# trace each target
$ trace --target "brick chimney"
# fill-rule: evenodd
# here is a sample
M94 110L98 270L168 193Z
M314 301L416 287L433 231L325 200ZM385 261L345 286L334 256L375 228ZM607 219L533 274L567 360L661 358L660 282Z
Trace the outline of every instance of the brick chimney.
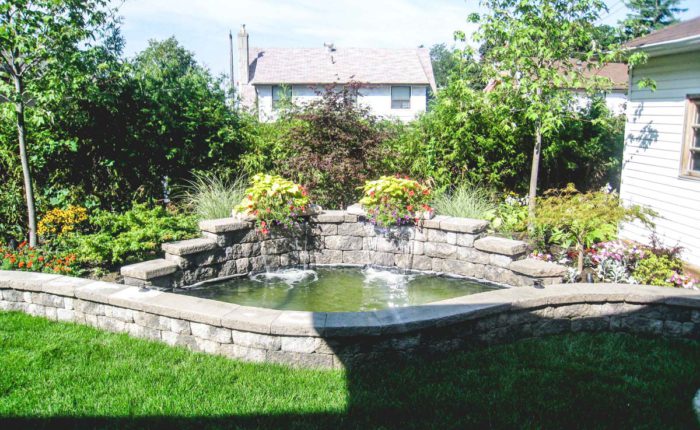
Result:
M239 76L239 85L247 85L249 81L249 36L246 31L245 24L243 24L237 36Z

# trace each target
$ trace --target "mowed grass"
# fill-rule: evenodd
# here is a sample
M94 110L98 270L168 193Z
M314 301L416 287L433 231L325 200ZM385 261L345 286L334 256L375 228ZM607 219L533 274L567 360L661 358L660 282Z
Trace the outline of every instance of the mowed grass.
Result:
M700 343L616 334L576 334L529 340L434 358L399 362L391 361L345 372L301 370L272 365L242 363L72 324L58 323L17 313L0 312L0 428L290 428L698 428L691 402L700 385Z

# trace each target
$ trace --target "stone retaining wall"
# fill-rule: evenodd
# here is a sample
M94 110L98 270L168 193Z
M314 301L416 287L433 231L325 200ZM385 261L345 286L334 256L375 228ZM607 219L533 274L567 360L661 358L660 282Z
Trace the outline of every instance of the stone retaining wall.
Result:
M441 216L421 221L420 225L396 228L386 232L367 222L361 210L355 207L347 211L328 211L306 218L301 231L287 237L280 236L264 237L254 230L252 219L230 218L202 221L199 226L204 237L164 244L165 258L126 266L121 269L125 284L165 289L191 285L202 281L297 265L371 265L460 275L513 286L560 283L566 269L558 265L525 258L527 254L527 243L485 235L488 221Z
M73 322L204 352L248 361L281 363L304 367L341 368L381 358L450 351L467 348L473 345L488 344L568 332L619 331L695 339L700 339L700 294L692 291L657 287L605 284L571 284L496 290L419 306L368 312L315 313L254 308L153 290L70 277L24 272L0 271L0 310L20 311L54 320Z

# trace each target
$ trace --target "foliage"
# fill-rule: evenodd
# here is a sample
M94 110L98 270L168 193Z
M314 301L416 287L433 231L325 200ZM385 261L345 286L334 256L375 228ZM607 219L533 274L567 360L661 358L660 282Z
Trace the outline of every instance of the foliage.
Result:
M527 227L528 211L528 206L527 197L519 197L514 194L508 194L498 206L494 217L491 221L491 228L503 234L512 235L526 231Z
M88 211L83 207L70 205L65 209L55 208L47 212L41 219L38 225L38 234L43 237L58 236L75 231L78 227L88 219Z
M595 243L615 239L619 222L637 219L651 226L650 213L637 206L627 208L621 205L618 194L599 191L582 193L577 191L571 183L567 188L560 190L551 190L545 193L545 197L540 199L536 214L535 223L550 234L550 242L558 244L565 248L574 246L578 255L578 272L582 272L585 249Z
M642 284L671 287L677 286L674 282L671 282L672 277L682 272L682 262L677 258L673 258L666 255L662 255L658 256L650 252L647 257L640 260L637 264L632 274L635 280Z
M384 227L407 224L418 221L420 215L424 212L432 212L433 210L428 204L430 200L430 189L416 181L407 177L383 176L376 180L366 182L362 188L363 196L359 203L364 207L372 223Z
M570 110L572 103L572 93L563 89L576 88L588 91L608 85L611 81L598 77L596 73L585 75L577 60L596 60L586 67L597 68L614 58L616 51L609 52L613 46L602 46L596 38L595 23L606 6L602 0L482 0L479 4L490 12L482 16L476 14L470 15L470 21L480 24L474 37L476 41L486 44L490 47L482 59L485 75L492 80L495 92L512 95L507 99L520 99L525 119L534 124L534 140L529 189L530 218L534 217L542 138L548 138L562 126L562 114Z
M340 88L332 86L326 87L321 98L298 108L293 108L290 114L292 123L288 133L283 137L291 152L288 157L277 161L277 170L283 175L308 186L314 201L325 207L336 208L343 208L355 202L359 196L357 190L366 180L381 173L384 160L391 157L382 144L388 137L387 131L380 126L378 118L372 115L369 108L356 101L356 93L362 89L359 83L351 83Z
M490 190L480 185L474 185L467 183L462 183L450 191L439 193L433 197L432 206L437 214L451 216L469 218L490 220L495 217L497 205L494 201L493 194Z
M31 121L27 122L26 107L33 105L44 106L51 100L56 101L61 99L62 91L69 87L66 82L77 82L72 73L79 69L79 57L90 50L93 42L104 31L110 27L111 11L106 0L73 1L69 0L5 0L0 5L0 95L13 104L15 115L12 120L16 126L19 157L21 161L24 192L27 211L27 223L29 243L33 246L37 245L36 214L30 159L31 155L28 150L27 133L31 128ZM37 82L47 83L42 91L37 91Z
M199 173L195 172L193 175L194 179L186 186L183 197L184 204L197 215L198 219L210 219L225 218L231 216L232 208L240 202L245 195L245 187L244 180L240 177L230 180L214 173Z
M310 202L306 189L300 185L275 175L256 174L252 179L251 186L245 191L246 195L234 211L255 217L257 227L265 236L274 228L290 229L296 226L296 217L303 214L308 210Z
M621 23L625 39L628 40L644 36L654 31L664 27L678 22L677 14L687 11L687 9L678 7L680 0L626 0L625 5L629 12L626 17Z
M586 256L592 267L595 275L599 281L621 283L638 283L632 275L639 261L643 259L649 254L645 247L640 246L634 243L617 240L615 241L596 243L588 249Z
M56 253L43 249L39 249L28 246L26 242L21 242L16 250L0 246L0 270L13 270L43 272L73 275L79 275L80 271L76 263L76 258L74 254Z
M56 239L52 245L58 249L76 254L78 263L90 267L112 267L129 263L151 259L160 253L160 245L165 242L185 239L194 237L199 233L195 216L179 213L176 209L157 206L150 208L145 204L134 204L131 210L121 213L117 213L98 209L89 218L91 233L72 233L63 235Z

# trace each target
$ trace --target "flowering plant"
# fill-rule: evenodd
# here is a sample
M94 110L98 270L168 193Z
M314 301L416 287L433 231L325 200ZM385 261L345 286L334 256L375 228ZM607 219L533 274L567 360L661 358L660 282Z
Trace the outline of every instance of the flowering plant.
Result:
M75 254L62 255L58 255L42 250L27 246L27 242L21 242L16 250L0 247L0 269L5 270L17 270L43 272L66 274L75 274L78 272Z
M428 204L430 197L430 189L416 181L407 177L389 176L383 176L376 180L366 182L362 188L364 194L360 202L367 212L372 223L384 227L408 224L419 220L419 211L432 212L433 210Z
M77 227L88 219L87 209L83 207L70 205L66 209L56 208L52 209L45 214L38 224L37 232L41 236L50 236L60 235L75 231Z
M257 229L264 234L268 234L273 227L291 228L296 225L296 217L304 214L308 209L310 202L307 190L302 186L276 175L258 174L252 178L251 186L247 189L245 198L234 208L234 212L255 216Z
M667 279L667 282L678 288L683 288L696 290L700 289L698 286L698 281L694 278L690 276L674 272L671 277Z

